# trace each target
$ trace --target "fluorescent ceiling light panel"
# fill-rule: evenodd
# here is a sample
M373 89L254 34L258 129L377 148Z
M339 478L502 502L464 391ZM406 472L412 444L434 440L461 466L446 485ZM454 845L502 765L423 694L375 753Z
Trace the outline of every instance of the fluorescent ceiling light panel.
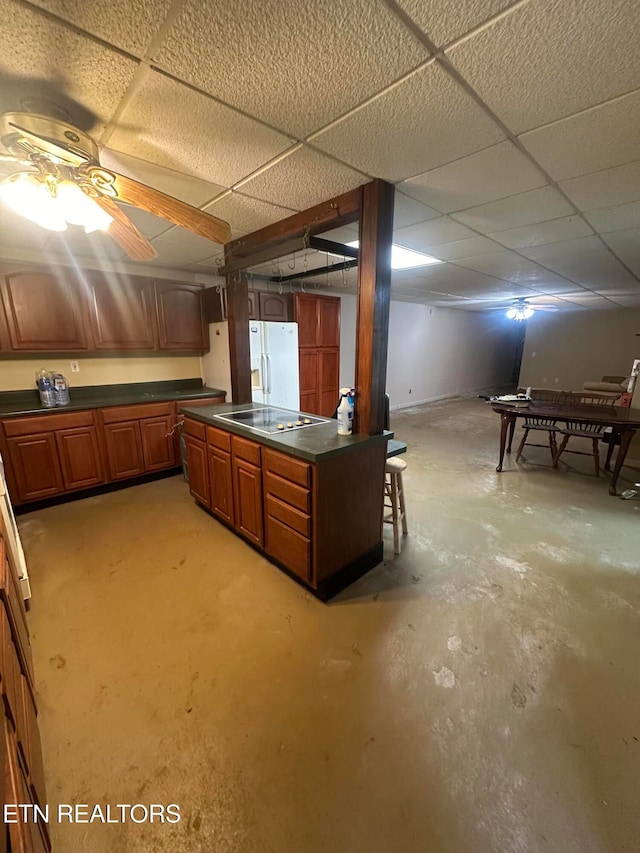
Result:
M443 263L443 261L434 257L393 244L392 245L392 252L391 265L392 269L407 269L430 265ZM359 248L359 240L346 243L348 247Z

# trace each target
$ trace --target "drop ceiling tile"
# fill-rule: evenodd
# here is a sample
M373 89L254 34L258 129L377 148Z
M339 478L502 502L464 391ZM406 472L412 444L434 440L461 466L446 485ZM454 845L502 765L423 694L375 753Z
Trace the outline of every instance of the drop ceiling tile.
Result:
M2 52L0 58L0 112L25 109L24 100L31 100L39 111L46 109L40 102L45 101L67 112L74 124L85 131L99 132L111 117L135 74L139 63L75 32L28 7L5 0L0 0L0 19L2 23Z
M366 177L304 145L257 176L242 184L242 192L253 197L275 204L297 210L303 210L366 183Z
M592 229L580 216L572 216L521 227L492 232L487 235L497 242L511 249L517 249L549 243L564 241L577 237L588 236L594 233Z
M109 3L95 3L84 0L33 0L33 4L114 45L138 56L143 55L147 46L160 27L171 5L171 0L109 0Z
M630 203L609 207L605 207L594 210L587 211L583 214L598 233L603 233L623 230L640 226L640 202L636 201Z
M183 229L176 227L153 240L152 244L160 256L154 262L170 268L175 265L180 267L190 265L212 257L222 252L222 246Z
M633 308L640 307L640 294L637 296L617 297L614 301L618 307Z
M555 188L547 186L453 214L453 218L485 234L503 229L532 224L569 215L574 212L573 208Z
M359 230L357 221L355 224L334 229L320 233L316 236L329 240L345 244L358 239Z
M121 207L123 211L132 221L141 233L149 240L154 238L167 231L173 227L171 223L166 220L131 206L122 204Z
M622 261L634 272L636 276L640 277L640 227L619 232L608 233L602 236L605 241Z
M398 3L436 46L442 46L482 23L492 16L502 11L511 4L513 0L398 0Z
M440 245L431 247L429 254L441 260L450 261L454 261L463 258L473 257L485 254L493 254L501 250L501 246L486 237L476 236Z
M624 165L604 170L562 182L560 187L576 205L581 210L589 210L608 205L618 205L633 201L640 200L640 161L636 161Z
M606 285L620 287L633 286L635 279L605 247L599 237L593 236L557 243L549 244L520 250L529 258L579 284L594 290Z
M502 140L504 135L471 98L438 64L432 63L413 74L404 81L313 138L313 145L371 175L395 182L413 176Z
M519 133L571 114L640 87L640 66L637 61L637 0L617 0L606 5L606 14L601 0L531 0L450 50L448 56L470 84L512 131Z
M507 141L462 158L403 182L400 189L445 213L461 210L544 186L547 182L544 176L512 142Z
M558 276L535 263L512 252L505 252L496 254L458 260L455 264L522 285L537 288L539 284L548 286L559 283L568 287L576 287L571 283L561 279L558 283Z
M520 141L548 173L558 182L632 162L638 158L638 128L640 124L640 90L592 109L521 136Z
M275 206L237 192L233 192L205 207L205 211L228 222L233 230L243 234L255 231L286 218L296 212L291 209Z
M215 3L188 0L154 60L173 74L241 110L301 139L348 111L428 58L428 52L415 36L383 4L362 0L335 0L328 4L301 3L296 0L219 0Z
M473 231L446 216L397 230L394 235L394 240L397 244L414 250L426 252L429 248L443 244L462 240L476 236Z
M288 148L291 143L288 138L187 87L156 72L149 71L134 95L128 103L109 142L111 148L176 171L225 187L232 185Z
M106 167L154 188L168 195L199 208L207 202L211 201L217 196L226 191L224 186L209 182L108 148L103 148L100 154L101 164Z
M92 258L96 261L104 258L111 259L120 259L124 257L124 253L117 243L106 233L96 232L87 235L80 226L70 226L66 232L50 232L43 248L45 253L50 252L56 255L65 257L68 263L71 258Z
M432 219L441 216L440 212L436 211L429 207L400 192L396 187L394 207L394 230L414 224Z

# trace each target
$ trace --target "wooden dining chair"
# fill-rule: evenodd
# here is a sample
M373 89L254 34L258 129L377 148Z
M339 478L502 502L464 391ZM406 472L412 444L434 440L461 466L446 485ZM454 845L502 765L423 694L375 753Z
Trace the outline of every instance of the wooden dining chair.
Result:
M527 441L530 431L548 433L548 445L554 462L558 451L556 439L556 435L560 430L555 419L527 415L524 420L523 427L524 433L516 454L516 462L520 461L525 445L537 447L545 447L548 446ZM531 389L530 398L535 401L559 403L570 403L575 402L575 395L571 392L556 391L549 389Z
M561 455L565 452L581 455L593 456L594 461L595 475L600 477L599 450L599 443L604 437L606 425L588 424L567 420L564 427L557 430L562 434L563 438L554 459L553 467L557 467ZM605 409L613 407L615 399L604 398L598 395L580 394L579 404ZM567 451L567 444L572 437L590 439L592 444L591 452L572 449Z

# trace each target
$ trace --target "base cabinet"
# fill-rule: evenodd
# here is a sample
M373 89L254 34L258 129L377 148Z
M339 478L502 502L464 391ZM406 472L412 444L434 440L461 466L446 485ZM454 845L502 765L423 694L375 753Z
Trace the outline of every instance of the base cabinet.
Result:
M259 467L243 460L234 457L232 462L233 468L233 476L235 527L238 532L255 544L262 547L264 542L262 507L262 484L261 471Z
M185 439L186 443L187 460L190 492L195 499L206 506L210 507L209 485L207 459L207 450L205 442L191 435L187 434Z
M55 435L51 432L42 434L26 435L8 439L7 444L16 482L19 501L23 503L54 496L63 491L63 481L57 454Z
M144 461L141 436L138 421L111 424L104 424L105 441L111 479L115 480L128 478L144 474Z
M212 512L231 526L235 524L235 517L233 495L233 474L231 454L216 447L208 446L208 465L211 505Z
M83 427L79 428L63 430L56 432L55 437L65 489L69 490L92 487L101 484L105 480L99 445L98 435L96 427Z
M171 435L172 417L157 417L159 418L144 419L140 421L141 436L145 471L150 472L175 466L175 446Z

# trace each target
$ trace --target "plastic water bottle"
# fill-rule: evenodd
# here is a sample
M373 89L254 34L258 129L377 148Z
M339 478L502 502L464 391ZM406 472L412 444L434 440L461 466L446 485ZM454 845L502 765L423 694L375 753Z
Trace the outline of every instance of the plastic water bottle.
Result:
M53 376L53 386L56 406L61 406L68 405L70 402L69 387L66 379L61 373L55 373Z
M52 374L44 368L43 368L36 372L36 384L39 391L41 405L48 408L56 406L55 396L52 378Z

